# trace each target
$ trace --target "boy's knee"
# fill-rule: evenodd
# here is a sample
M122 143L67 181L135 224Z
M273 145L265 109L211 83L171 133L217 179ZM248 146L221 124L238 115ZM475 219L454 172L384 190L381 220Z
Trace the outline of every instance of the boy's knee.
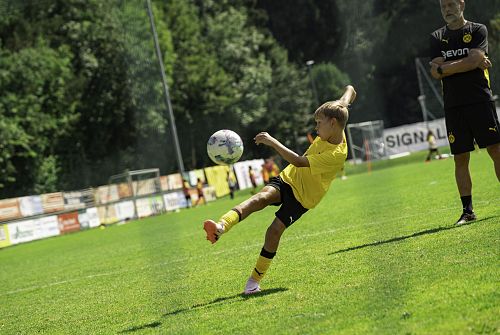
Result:
M277 219L268 227L268 230L267 230L269 234L278 237L280 237L286 228L286 227L282 222Z

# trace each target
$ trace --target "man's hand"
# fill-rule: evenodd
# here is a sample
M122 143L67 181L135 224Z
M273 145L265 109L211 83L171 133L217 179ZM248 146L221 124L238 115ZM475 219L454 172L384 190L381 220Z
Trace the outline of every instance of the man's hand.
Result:
M492 67L492 64L488 57L485 57L479 65L478 67L482 70L488 69L488 68Z
M442 75L438 73L437 69L441 65L435 62L430 62L431 69L431 73L432 77L438 80L440 80L442 79Z

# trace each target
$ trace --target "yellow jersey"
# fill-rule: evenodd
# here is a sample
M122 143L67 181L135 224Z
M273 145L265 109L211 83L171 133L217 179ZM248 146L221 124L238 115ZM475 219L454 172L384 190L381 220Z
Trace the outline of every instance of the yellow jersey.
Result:
M348 150L345 135L344 134L342 143L337 145L321 140L319 135L309 147L304 155L308 158L310 167L299 167L289 164L280 174L281 179L291 186L295 197L305 208L312 209L317 205L328 190L330 185L337 173L343 169Z

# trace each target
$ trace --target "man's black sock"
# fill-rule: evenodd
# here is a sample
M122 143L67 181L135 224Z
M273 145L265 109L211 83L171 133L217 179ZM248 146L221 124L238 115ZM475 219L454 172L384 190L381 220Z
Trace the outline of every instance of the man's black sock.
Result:
M471 213L473 212L472 201L472 196L470 195L468 196L461 196L462 206L463 204L463 209L464 213Z

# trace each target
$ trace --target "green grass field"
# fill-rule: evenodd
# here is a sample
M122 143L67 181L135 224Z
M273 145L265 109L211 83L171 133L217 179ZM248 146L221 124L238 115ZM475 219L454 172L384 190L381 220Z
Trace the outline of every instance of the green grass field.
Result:
M306 214L284 234L276 257L262 284L263 293L245 298L241 292L260 251L265 230L274 217L275 208L268 208L253 215L238 225L214 246L205 240L201 222L208 217L216 218L249 195L245 191L238 193L236 199L221 199L209 205L104 229L96 229L7 248L0 251L0 334L318 334L498 334L500 329L500 188L487 152L472 153L471 168L474 185L474 204L479 220L471 224L458 227L453 224L460 214L461 206L454 180L452 159L423 163L424 152L374 171L370 174L358 172L349 176L347 180L336 180L319 206Z

